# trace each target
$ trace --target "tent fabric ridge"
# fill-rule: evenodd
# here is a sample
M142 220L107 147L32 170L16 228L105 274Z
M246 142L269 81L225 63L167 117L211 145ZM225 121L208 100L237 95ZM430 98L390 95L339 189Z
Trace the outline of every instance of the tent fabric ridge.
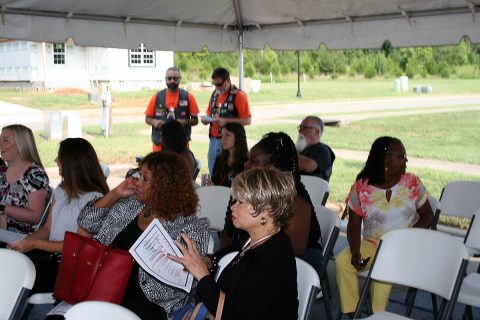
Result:
M111 15L89 14L77 12L69 12L15 8L5 6L1 6L2 24L6 24L4 14L35 16L57 18L62 18L68 21L73 19L86 20L93 20L109 22L117 22L137 24L166 25L166 26L192 28L190 27L217 29L226 30L225 25L227 25L229 31L240 30L248 31L284 27L302 27L326 24L359 22L400 18L410 20L414 18L435 16L440 15L471 13L475 22L475 13L479 11L479 6L466 0L466 5L462 7L458 7L410 11L399 8L399 12L375 14L357 16L344 13L340 16L332 18L305 20L296 17L292 22L270 23L252 22L251 24L245 25L240 12L235 10L237 21L236 25L227 23L217 24L208 23L190 22L183 20L167 20L157 19L114 16ZM239 8L238 4L238 0L234 0L235 6Z

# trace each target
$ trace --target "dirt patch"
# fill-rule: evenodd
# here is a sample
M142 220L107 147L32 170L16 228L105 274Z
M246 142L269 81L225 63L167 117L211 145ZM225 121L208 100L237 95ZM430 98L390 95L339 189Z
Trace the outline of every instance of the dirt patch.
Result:
M54 93L59 94L72 94L81 95L85 95L87 92L83 90L75 88L59 88L54 90Z

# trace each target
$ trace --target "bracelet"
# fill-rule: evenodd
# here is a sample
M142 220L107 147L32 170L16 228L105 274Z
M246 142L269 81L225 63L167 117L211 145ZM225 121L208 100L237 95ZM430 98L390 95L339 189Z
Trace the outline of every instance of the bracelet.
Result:
M218 261L217 257L213 254L207 254L206 257L208 257L211 261L212 266L207 270L212 274L214 274L218 268Z
M6 205L2 203L1 205L0 203L0 216L4 215L5 213L5 211Z

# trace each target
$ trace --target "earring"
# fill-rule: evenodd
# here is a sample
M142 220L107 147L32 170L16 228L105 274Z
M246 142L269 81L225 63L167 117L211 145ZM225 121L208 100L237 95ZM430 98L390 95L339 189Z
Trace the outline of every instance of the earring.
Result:
M266 224L266 220L265 217L262 217L260 221L261 225L265 225Z

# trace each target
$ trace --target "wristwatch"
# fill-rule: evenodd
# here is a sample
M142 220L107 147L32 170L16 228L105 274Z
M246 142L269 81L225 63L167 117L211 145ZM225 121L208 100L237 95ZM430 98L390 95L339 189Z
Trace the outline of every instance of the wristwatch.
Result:
M5 204L0 204L0 216L2 216L5 212L5 206L6 208Z

